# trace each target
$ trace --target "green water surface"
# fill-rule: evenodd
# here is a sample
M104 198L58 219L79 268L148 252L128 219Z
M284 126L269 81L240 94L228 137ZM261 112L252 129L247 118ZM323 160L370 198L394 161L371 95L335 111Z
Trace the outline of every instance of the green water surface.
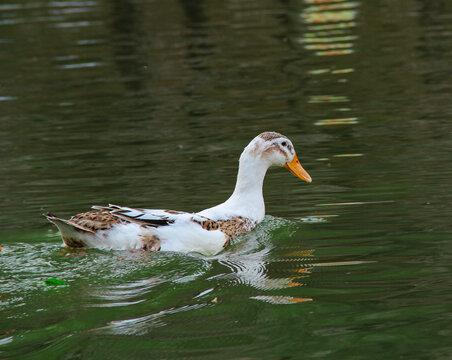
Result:
M0 331L0 359L450 359L452 354L451 123L452 108L450 55L452 50L451 3L444 0L306 1L126 1L28 1L8 0L0 4ZM111 203L127 206L197 211L226 200L234 186L238 156L253 136L267 130L281 132L292 139L302 164L314 180L308 185L281 168L268 171L264 189L268 216L254 231L238 238L224 252L212 257L190 254L65 249L56 230L41 214L49 211L65 218L91 207ZM68 284L46 283L46 279L60 279Z

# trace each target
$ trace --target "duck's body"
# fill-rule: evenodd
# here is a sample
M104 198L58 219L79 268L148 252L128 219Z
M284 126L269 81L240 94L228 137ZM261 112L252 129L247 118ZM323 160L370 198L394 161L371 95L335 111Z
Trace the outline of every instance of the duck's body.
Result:
M197 213L166 210L136 209L112 205L105 207L94 206L92 211L76 215L67 221L47 213L47 218L57 226L66 245L72 247L89 247L128 250L141 249L155 251L197 252L209 255L216 254L229 244L233 237L252 230L262 221L265 215L265 207L262 190L264 177L268 168L273 165L286 166L293 174L311 183L311 177L300 165L290 140L278 133L267 132L259 135L245 148L240 158L239 168L235 190L228 200L221 204Z

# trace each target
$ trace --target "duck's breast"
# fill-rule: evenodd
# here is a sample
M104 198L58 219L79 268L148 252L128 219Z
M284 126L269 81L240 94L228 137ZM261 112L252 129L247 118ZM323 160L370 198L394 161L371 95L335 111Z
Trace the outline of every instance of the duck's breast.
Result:
M205 229L198 223L189 221L159 228L157 230L161 239L161 251L175 251L187 253L190 252L195 252L207 255L213 255L219 253L227 243L227 238L224 233L219 230L210 229L210 230Z

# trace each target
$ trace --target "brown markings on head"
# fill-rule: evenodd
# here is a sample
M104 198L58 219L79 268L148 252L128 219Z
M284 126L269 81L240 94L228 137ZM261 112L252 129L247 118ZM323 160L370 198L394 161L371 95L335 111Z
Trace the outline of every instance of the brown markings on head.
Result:
M271 142L273 140L281 138L289 140L287 137L279 133L275 132L264 132L259 135L260 138L267 142ZM269 146L262 152L262 156L267 157L265 156L269 156L274 152L280 152L286 158L287 154L279 145L279 144L274 143Z
M276 144L274 144L272 145L266 149L265 150L263 153L263 155L270 155L271 153L279 151L283 156L287 156L287 154L282 150L280 146Z
M289 139L287 137L279 133L275 132L264 132L259 135L257 135L265 141L269 141L279 138Z

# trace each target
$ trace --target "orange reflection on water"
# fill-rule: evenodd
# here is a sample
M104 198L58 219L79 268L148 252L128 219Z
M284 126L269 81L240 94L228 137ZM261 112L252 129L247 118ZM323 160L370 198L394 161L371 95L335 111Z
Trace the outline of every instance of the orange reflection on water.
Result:
M297 303L313 301L313 299L311 298L302 298L294 297L289 300L292 302L293 302Z
M291 281L287 283L286 282L286 286L293 287L299 286L303 286L306 284L301 283L293 282L295 281Z
M312 268L310 267L306 268L300 268L293 270L293 271L297 273L310 274L312 272Z
M292 297L290 296L281 296L263 295L260 295L251 297L249 298L253 299L258 300L273 304L284 305L313 301L313 299L311 298Z

